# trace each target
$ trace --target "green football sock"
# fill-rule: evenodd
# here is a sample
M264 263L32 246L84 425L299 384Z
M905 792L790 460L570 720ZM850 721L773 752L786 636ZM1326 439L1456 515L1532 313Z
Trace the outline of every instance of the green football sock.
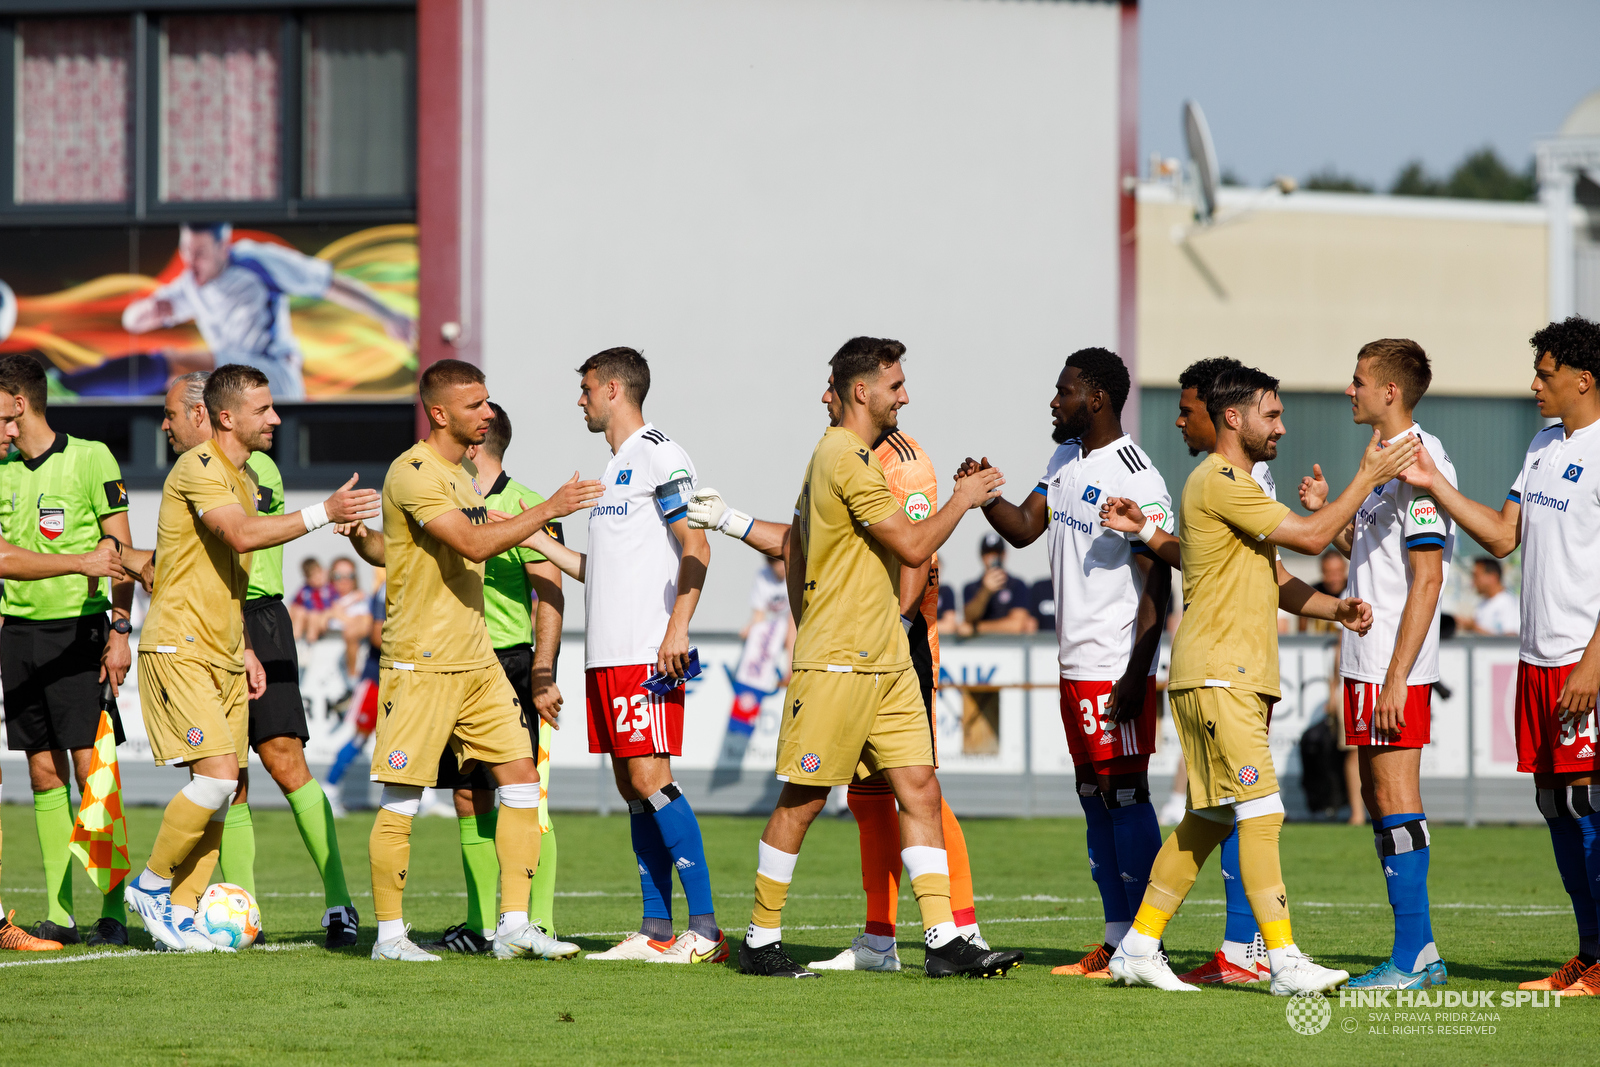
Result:
M71 861L69 846L74 820L69 801L69 789L64 786L33 794L36 828L43 861L47 898L47 920L62 926L72 926L73 897Z
M331 805L318 781L314 779L286 796L299 832L323 882L326 908L350 906L352 902L346 883Z
M459 818L461 849L467 892L467 909L466 926L476 931L493 930L497 925L496 895L499 879L499 867L494 840L498 812L492 810L484 814Z
M256 849L252 818L247 802L231 806L225 818L218 863L222 880L242 887L255 896L254 869Z
M557 870L557 843L556 834L553 828L543 834L538 867L532 882L529 915L530 921L537 924L548 933L555 930L553 922L553 907Z
M126 926L127 918L124 896L124 889L129 879L138 875L131 873L110 890L110 892L102 896L100 918L111 918Z

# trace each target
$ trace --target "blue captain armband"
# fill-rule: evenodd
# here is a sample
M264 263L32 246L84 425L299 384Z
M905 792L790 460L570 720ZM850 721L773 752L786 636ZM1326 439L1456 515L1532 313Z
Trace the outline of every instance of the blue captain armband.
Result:
M685 516L687 511L688 499L694 488L693 479L685 473L662 483L656 487L654 491L657 502L662 511L665 521L670 524Z

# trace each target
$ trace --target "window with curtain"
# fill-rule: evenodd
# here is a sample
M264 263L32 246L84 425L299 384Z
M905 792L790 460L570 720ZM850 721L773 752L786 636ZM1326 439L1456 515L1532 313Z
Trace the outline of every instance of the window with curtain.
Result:
M16 23L14 198L18 204L120 203L129 197L131 26L126 18L21 19Z
M275 199L279 196L280 136L281 19L271 15L175 15L162 18L159 39L159 198L165 202L254 201Z
M371 197L406 197L414 191L415 95L415 16L410 13L311 14L303 22L303 195L308 198Z

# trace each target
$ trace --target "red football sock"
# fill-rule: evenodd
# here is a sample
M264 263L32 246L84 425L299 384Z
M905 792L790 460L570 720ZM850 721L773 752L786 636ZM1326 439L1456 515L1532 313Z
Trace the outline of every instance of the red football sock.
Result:
M863 783L852 783L848 788L847 803L857 822L859 831L863 887L867 897L867 919L865 933L893 937L895 933L900 879L902 868L900 829L896 801L886 781L876 779Z
M942 800L942 824L945 850L947 851L953 919L957 927L976 924L976 917L973 884L967 847L961 827L948 803Z

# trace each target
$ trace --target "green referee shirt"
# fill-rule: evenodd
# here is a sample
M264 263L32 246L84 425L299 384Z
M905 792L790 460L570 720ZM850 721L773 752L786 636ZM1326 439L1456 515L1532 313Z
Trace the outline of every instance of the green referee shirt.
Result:
M100 517L128 510L128 496L118 464L104 444L57 433L51 447L31 461L15 448L0 461L0 531L11 544L39 553L59 554L92 552L101 538ZM8 617L36 620L70 619L109 610L109 581L90 582L75 574L48 579L5 581L0 613Z
M484 583L485 619L492 645L498 649L532 644L532 587L525 570L525 564L543 561L544 555L527 548L515 547L486 561ZM484 498L486 507L514 515L520 513L519 501L530 508L544 502L541 495L515 481L502 471ZM552 531L548 525L546 531L559 538L559 531Z
M253 452L244 466L255 474L258 484L256 504L258 515L283 515L285 511L282 476L274 461L265 452ZM253 552L246 600L272 596L282 597L284 591L283 572L283 545Z

